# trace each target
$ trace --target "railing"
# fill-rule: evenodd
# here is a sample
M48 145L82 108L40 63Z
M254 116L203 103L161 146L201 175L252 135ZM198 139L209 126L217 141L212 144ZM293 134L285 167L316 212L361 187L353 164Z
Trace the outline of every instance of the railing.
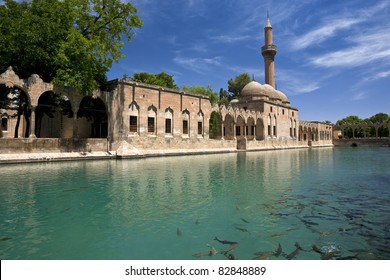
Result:
M276 52L277 50L277 46L272 44L273 45L266 45L261 48L262 52L271 51L272 51Z

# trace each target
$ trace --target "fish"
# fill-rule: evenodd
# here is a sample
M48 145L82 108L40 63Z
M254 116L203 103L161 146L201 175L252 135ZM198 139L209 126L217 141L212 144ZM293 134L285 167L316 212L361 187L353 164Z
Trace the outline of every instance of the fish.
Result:
M230 245L234 244L238 244L238 242L225 240L221 240L216 237L213 239L215 240L222 244L230 244Z
M220 253L224 254L226 257L226 254L235 249L238 245L238 243L233 243L235 244L231 244L228 248L224 250L220 250Z
M200 219L197 219L195 222L195 224L200 224Z
M206 245L211 249L208 251L204 252L196 253L191 256L196 257L197 257L197 258L205 256L213 256L219 253L218 252L213 246L212 246L208 244Z
M273 237L277 237L287 235L287 232L277 232L279 233L274 233L269 236Z
M249 233L249 231L245 228L240 227L236 226L235 225L235 229L239 230L240 231Z
M312 247L313 251L322 255L322 251L314 244L310 247Z
M272 251L268 251L264 252L260 252L254 254L258 255L252 259L254 260L266 260L270 258L270 257L274 255L274 252Z
M292 259L299 253L300 249L298 248L295 249L295 250L288 255L287 254L286 259L290 260Z
M5 236L6 237L2 237L1 236L0 241L5 241L13 239L11 238L13 237L9 237Z
M307 220L306 220L298 216L296 216L297 218L307 226L311 226L315 225L317 226L320 224Z
M299 243L297 241L295 244L296 249L288 255L285 257L289 260L293 259L299 252L299 251L303 250Z
M177 236L182 236L182 232L178 227L176 232Z
M279 243L278 247L274 255L277 257L281 255L282 253L282 247L280 243Z
M247 223L251 223L249 221L244 218L241 217L240 219L244 222Z

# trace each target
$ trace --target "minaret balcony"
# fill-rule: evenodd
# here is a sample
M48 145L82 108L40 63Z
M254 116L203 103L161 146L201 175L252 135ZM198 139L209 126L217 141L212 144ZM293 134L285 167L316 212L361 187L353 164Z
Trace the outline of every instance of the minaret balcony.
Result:
M277 46L272 44L273 45L268 45L262 46L262 48L261 49L263 54L266 53L273 53L275 54L277 50Z

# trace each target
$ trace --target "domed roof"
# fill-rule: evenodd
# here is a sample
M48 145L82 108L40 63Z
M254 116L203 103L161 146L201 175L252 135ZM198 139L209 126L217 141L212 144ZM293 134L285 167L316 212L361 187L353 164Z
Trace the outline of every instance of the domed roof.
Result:
M259 96L266 96L270 98L271 99L275 99L288 102L288 99L286 95L280 91L276 90L271 86L267 84L262 85L256 81L252 81L249 83L242 89L241 94L242 97Z
M255 81L252 81L245 85L241 92L241 96L246 96L259 95L263 95L262 90L262 85L259 83Z
M278 90L276 90L277 93L280 97L282 101L288 101L288 99L286 95L282 92Z

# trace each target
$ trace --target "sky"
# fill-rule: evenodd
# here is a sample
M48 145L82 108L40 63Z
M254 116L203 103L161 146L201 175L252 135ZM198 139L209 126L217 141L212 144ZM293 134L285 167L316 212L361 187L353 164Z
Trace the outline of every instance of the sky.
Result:
M370 117L380 112L390 114L390 0L384 0L203 0L132 0L131 2L138 10L138 14L144 26L136 31L136 36L122 49L126 57L119 60L107 75L109 79L122 78L124 74L131 75L140 72L157 73L164 72L172 75L178 86L210 85L215 92L228 88L227 81L242 73L247 73L257 81L264 85L264 63L260 47L264 45L264 30L268 10L273 30L273 41L277 46L277 54L275 58L275 75L276 87L287 95L292 106L299 109L299 119L309 121L329 121L333 122L351 115L356 115L362 119Z

